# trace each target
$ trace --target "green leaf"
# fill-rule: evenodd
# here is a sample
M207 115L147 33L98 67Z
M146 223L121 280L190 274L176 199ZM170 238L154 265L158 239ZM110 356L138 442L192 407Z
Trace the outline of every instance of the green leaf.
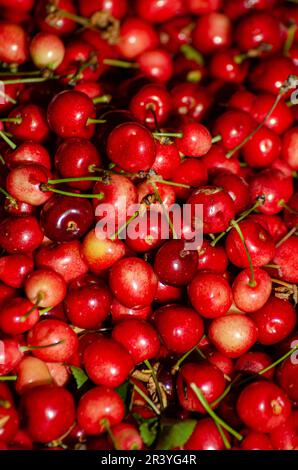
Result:
M115 390L120 396L124 402L125 403L126 403L130 387L130 382L128 381L126 381L117 388Z
M77 385L78 390L79 389L85 384L88 379L88 377L82 369L78 367L74 366L70 366L70 369L75 380Z
M150 447L156 439L158 431L158 427L159 423L158 422L158 418L154 418L147 420L142 423L139 428L140 434L143 441L146 446Z
M177 447L181 447L187 442L193 431L195 427L197 422L196 420L189 419L184 421L176 422L172 422L168 421L162 424L161 429L156 448L158 450L169 450L173 449Z

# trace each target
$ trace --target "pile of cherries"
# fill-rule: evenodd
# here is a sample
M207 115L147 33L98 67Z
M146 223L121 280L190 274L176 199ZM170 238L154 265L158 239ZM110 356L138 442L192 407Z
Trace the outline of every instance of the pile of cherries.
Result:
M296 88L298 73L298 6L293 1L275 0L0 0L0 101L0 449L95 449L138 450L151 448L201 450L298 450L298 339L296 305L298 301L298 120ZM110 204L119 220L114 233L99 238L96 227L102 219L101 204ZM182 220L179 237L168 210L176 203L191 206L192 220ZM202 229L204 237L197 249L186 248L190 232ZM136 237L121 235L131 223L148 222ZM165 217L169 228L169 240L161 236ZM203 205L203 222L195 216L196 205ZM127 210L132 204L139 208L132 216ZM153 210L159 217L149 218Z

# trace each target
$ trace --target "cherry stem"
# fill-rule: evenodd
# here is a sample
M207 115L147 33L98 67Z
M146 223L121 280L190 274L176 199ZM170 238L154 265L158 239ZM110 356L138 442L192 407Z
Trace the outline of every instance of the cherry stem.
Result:
M147 107L147 110L151 112L152 116L153 114L154 121L156 132L160 133L161 132L160 130L158 121L154 105L153 104L149 104Z
M48 185L44 185L43 188L43 189L45 192L49 191L54 193L70 197L75 197L89 199L98 199L100 200L104 198L104 193L93 194L89 194L75 193L58 189L52 187Z
M12 150L14 150L18 147L17 146L5 133L6 132L0 131L0 136L9 146Z
M20 318L21 323L22 322L25 322L30 315L38 308L38 306L42 300L44 296L42 292L39 292L37 296L36 302L33 305L27 313Z
M156 389L160 405L161 411L165 410L164 409L164 407L162 395L160 386L156 373L149 360L145 360L144 363L146 366L150 371L152 375L152 379L153 379Z
M39 70L35 70L37 71L29 71L11 72L10 71L4 72L0 72L0 77L11 76L15 77L30 76L36 76L40 75L41 71Z
M297 226L295 226L276 244L276 248L278 248L280 246L293 235L295 234L297 230Z
M61 77L55 76L45 76L47 77L25 78L11 79L2 81L2 84L7 85L19 84L26 83L32 84L37 83L41 83L47 81L51 79L57 79Z
M44 345L36 346L22 346L18 349L22 352L26 352L36 350L43 349L51 347L55 347L56 346L64 343L66 341L64 340L57 341L59 342Z
M22 119L21 117L17 117L15 118L0 118L0 122L4 122L17 124L21 124L22 123Z
M9 376L0 376L0 381L16 381L17 379L17 375L13 375Z
M196 345L188 351L182 356L181 356L172 368L171 371L172 375L174 375L179 369L181 365L188 356L197 349L203 339L205 339L206 335L204 334Z
M103 124L107 122L106 120L93 118L88 118L86 124L86 125L97 124Z
M103 64L116 67L123 68L128 68L126 69L135 68L139 68L139 64L138 64L134 62L130 62L121 60L113 59L108 59L108 58L103 60Z
M195 383L191 383L190 388L192 389L202 405L208 414L212 417L215 422L225 429L238 440L241 441L243 438L243 436L235 430L224 421L213 411L208 402L205 398L201 390L197 387Z
M245 239L243 235L242 231L237 222L232 220L230 224L234 227L238 234L243 244L246 254L249 264L249 266L251 274L249 282L249 286L251 287L255 287L257 284L254 277L254 269L251 256L248 249Z
M254 130L244 138L242 142L228 152L227 153L225 157L230 158L244 146L258 131L262 128L265 123L277 106L282 97L288 90L291 85L290 80L291 76L288 79L283 85L280 89L279 94L277 95L275 100L270 109L265 116Z
M215 424L219 432L224 444L226 448L226 449L230 450L231 448L231 446L221 426L221 425L216 422L215 423Z
M298 344L295 346L290 350L278 359L276 361L265 368L258 372L258 375L262 375L278 365L292 355L298 348Z
M179 138L183 138L183 133L181 132L177 133L173 132L152 132L153 136L157 138L162 137L170 137Z
M112 96L108 94L104 95L103 95L93 98L93 104L110 103Z
M52 15L54 16L56 15L62 17L67 18L85 27L90 27L92 26L89 20L88 19L70 12L56 7L55 5L50 6L50 12L47 18L49 25L50 23L50 19ZM51 8L52 7L53 10L51 12Z
M292 290L293 289L293 285L284 281L278 280L280 279L272 278L271 277L271 281L276 284L286 287L287 287L287 288Z
M191 187L192 186L181 183L178 183L158 178L157 180L156 178L156 182L170 186L178 187L187 189L191 189ZM152 180L151 181L152 183Z
M0 187L0 193L2 193L10 202L13 206L13 207L17 208L18 205L16 199L11 196L6 190Z
M41 316L45 314L53 309L52 305L51 307L47 307L39 310L39 315Z
M278 204L278 205L283 207L285 209L292 214L297 215L298 215L298 212L286 204L284 200L280 200Z
M111 429L109 421L106 419L102 419L101 421L101 425L104 427L112 442L115 450L118 450L117 445L114 434L113 433Z
M233 382L230 383L219 397L210 404L212 405L210 405L212 408L217 406L229 393L234 384L238 378L238 377L235 378Z
M121 233L128 227L130 223L138 217L140 213L140 211L138 210L121 226L120 227L110 238L110 240L114 241L117 237L118 238Z
M54 185L62 183L76 182L87 181L102 181L102 178L100 177L91 176L86 177L74 177L59 179L49 179L47 184Z
M6 165L6 163L2 155L0 153L0 162L4 165Z
M244 53L238 54L234 56L234 62L237 64L242 64L243 61L248 59L250 58L254 58L259 57L262 52L270 51L271 47L269 44L263 43L258 47L253 49L251 49Z
M267 264L263 267L265 268L274 269L280 269L280 266L279 265L271 264Z
M142 389L132 381L131 380L131 384L132 384L134 388L139 394L150 406L157 415L160 415L160 411L159 410L150 398L148 397L146 393L144 393Z
M216 143L222 140L222 136L219 134L215 136L212 138L212 144Z
M171 230L173 235L173 239L178 239L178 236L176 232L173 224L169 216L168 210L167 209L161 197L156 184L154 181L152 181L150 182L154 190L154 193L157 200L158 200L162 207L164 215L165 215L169 226Z
M5 99L6 102L9 102L15 105L17 102L17 101L5 93L1 90L0 91L0 96Z
M202 66L204 65L204 58L202 54L196 49L192 46L188 44L183 44L180 48L180 52L184 55L187 60L193 61Z
M295 37L295 32L296 34L297 27L296 23L293 22L288 28L287 32L287 36L286 40L284 44L283 52L285 56L289 56L289 52L293 44Z

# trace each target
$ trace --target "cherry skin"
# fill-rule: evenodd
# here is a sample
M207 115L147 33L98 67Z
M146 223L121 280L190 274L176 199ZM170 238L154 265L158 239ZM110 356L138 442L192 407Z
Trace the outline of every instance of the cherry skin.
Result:
M50 240L57 242L64 242L80 238L87 233L94 221L94 215L91 203L85 199L79 198L72 198L57 195L51 198L43 207L41 213L41 224L45 234Z
M275 215L259 214L255 213L250 215L248 219L258 223L260 225L270 234L275 243L282 239L287 233L287 229L286 225L279 216Z
M208 336L219 352L231 358L238 358L250 349L256 341L258 337L258 332L256 324L251 319L244 315L240 314L229 314L229 315L216 318L211 323Z
M183 240L171 240L164 243L155 256L154 269L159 279L164 283L175 286L182 286L188 284L192 279L197 269L198 257L197 251L193 250L188 250L185 248L185 244Z
M8 152L5 159L7 164L10 168L14 168L21 165L29 163L34 163L40 165L49 169L51 168L51 163L50 156L46 148L42 145L37 142L31 141L27 141L22 143L14 150Z
M160 307L154 314L154 322L159 334L167 348L172 352L179 354L183 354L198 344L203 334L204 328L203 321L193 309L175 304Z
M139 450L143 449L144 445L140 434L135 426L129 423L121 423L112 427L113 439L115 442L116 448L120 450Z
M173 182L187 185L191 186L196 187L206 184L208 178L206 166L204 164L201 160L194 158L184 158L177 169L176 173L172 179ZM174 188L177 198L185 200L189 197L191 193L191 189L189 189L178 186Z
M291 74L295 75L295 67L291 59L287 57L281 55L279 56L266 58L259 62L251 73L250 76L250 81L252 88L258 91L268 93L268 92L276 95L279 93L282 86Z
M239 273L234 280L232 288L234 301L236 305L241 311L248 312L254 312L259 309L262 308L269 298L272 288L272 282L268 273L262 269L254 268L254 276L255 286L251 286L251 274L250 269L247 268Z
M30 53L33 63L40 69L44 68L48 68L54 70L60 65L64 57L65 51L64 45L60 38L56 35L43 32L41 32L34 36L30 44Z
M295 150L297 145L298 139L298 129L297 127L293 127L285 133L283 137L282 144L282 157L290 166L293 170L298 170L298 160L297 155Z
M265 121L264 125L268 128L280 135L284 133L293 123L293 116L290 108L286 104L282 99L270 115ZM266 117L273 105L275 100L275 95L264 93L257 96L257 100L255 98L249 111L253 118L259 123L263 121Z
M94 124L88 124L88 118L95 118L95 109L92 100L85 94L77 91L67 90L62 92L61 92L55 96L48 107L47 116L50 127L59 137L66 138L76 137L89 139L93 136L95 128Z
M129 17L122 22L120 30L120 37L116 48L123 57L128 60L131 60L135 58L139 55L147 50L154 49L158 44L158 36L155 30L150 24L143 20L136 17Z
M112 266L109 277L109 282L110 288L117 300L127 307L136 308L144 307L150 305L153 300L157 286L157 278L151 266L143 260L136 258L130 257L119 260Z
M52 383L51 375L47 366L45 362L37 358L30 356L26 356L22 360L18 365L16 370L17 374L17 380L15 385L17 393L21 395L28 390L36 386L50 384Z
M298 223L298 193L294 193L287 205L290 209L285 208L284 215L283 213L285 223L287 224L287 227L291 228L295 227ZM286 231L285 233L282 235L285 235Z
M206 88L201 88L196 84L187 82L189 83L179 83L171 90L172 106L173 112L177 115L183 117L188 117L197 121L201 120L205 115L212 103L212 96Z
M204 54L209 54L225 46L229 46L231 41L231 22L227 16L218 12L210 12L203 15L198 18L194 29L192 35L193 44L198 50Z
M239 161L237 157L233 156L230 158L226 158L226 149L220 144L214 144L206 155L202 159L205 166L210 176L216 176L222 172L234 174L240 176L241 170Z
M257 223L250 220L245 220L239 223L239 227L242 233L254 266L263 266L271 261L275 254L275 246L273 241L269 234ZM226 239L226 252L231 262L235 265L242 268L249 267L249 263L243 242L235 228L233 228L229 233Z
M67 362L77 350L78 346L78 339L76 334L69 325L62 321L53 319L46 319L36 324L30 331L28 335L28 344L35 348L32 352L34 356L46 362ZM41 346L47 346L49 347L38 348Z
M111 303L111 294L107 288L99 285L94 285L90 286L83 286L77 289L70 289L65 299L65 305L66 313L71 323L80 328L87 329L98 329L108 314Z
M249 65L247 61L237 62L237 58L240 50L234 49L227 48L229 49L218 50L212 57L209 66L210 73L213 78L223 80L227 82L236 83L242 83L247 75L248 71Z
M106 387L101 386L99 387L94 387L83 395L79 401L78 410L78 423L88 435L97 435L106 432L106 423L113 426L121 422L125 415L124 403L116 391Z
M41 184L47 184L50 175L46 168L37 164L27 164L15 168L11 170L7 178L7 184L6 182L7 191L16 199L34 206L38 206L43 204L52 196L51 192L41 190Z
M0 42L1 46L0 51L0 61L10 64L23 64L28 60L29 56L28 46L26 34L25 30L19 25L5 22L3 21L0 28Z
M273 54L279 51L282 45L282 39L280 23L277 18L275 18L270 14L266 12L254 12L249 15L246 15L239 23L235 32L235 39L241 50L246 51L253 49L257 49L265 44L268 45L269 54Z
M287 420L291 411L291 404L285 393L277 386L273 382L265 381L258 381L247 386L240 394L237 404L237 411L242 421L248 426L254 430L267 433L272 431Z
M168 180L175 176L180 166L181 160L177 147L173 142L160 142L156 141L156 157L154 162L152 166L152 170L154 170L156 174L160 175L164 179Z
M144 52L138 56L137 61L138 66L139 64L140 72L142 73L147 77L157 82L161 83L165 83L171 79L173 75L174 71L173 66L173 62L171 54L164 50L160 48Z
M244 140L252 131L256 126L254 121L251 116L247 113L243 111L235 110L228 110L217 118L214 125L213 129L214 135L221 135L222 139L222 143L227 150L232 150Z
M126 14L127 6L127 0L97 0L91 3L87 3L83 0L79 0L78 5L80 14L86 17L90 17L94 13L100 11L106 12L110 14L113 18L121 19Z
M14 407L10 403L8 407L0 405L0 419L3 424L0 429L0 442L11 442L14 437L18 429L19 425L19 419L18 414Z
M23 286L25 279L30 272L33 271L34 265L32 258L26 255L17 254L19 255L13 255L5 256L0 258L0 280L10 287L19 288Z
M10 112L8 117L11 119L18 119L21 121L15 122L7 122L6 127L7 131L11 133L14 137L22 141L31 140L35 142L40 143L44 141L48 138L49 134L49 128L47 123L46 116L44 111L41 107L34 104L24 104L15 108Z
M113 339L109 339L102 336L91 344L86 347L83 358L84 363L87 374L92 381L93 382L98 385L102 385L107 387L116 388L124 382L134 366L133 358L122 344Z
M270 165L277 159L280 154L281 146L281 142L279 137L276 133L269 129L265 127L263 127L252 136L248 142L244 145L243 150L243 156L246 163L250 166L254 168L262 168L266 167Z
M210 150L212 143L212 138L210 133L206 127L201 124L197 123L188 123L181 126L181 131L183 135L182 138L176 138L176 144L178 151L184 155L191 157L200 157L206 154Z
M103 238L102 236L97 236L97 232L96 229L89 232L84 239L82 245L82 253L87 262L90 269L94 274L98 274L103 271L111 267L117 261L123 257L126 253L126 249L124 244L121 240L117 239L113 241L107 238Z
M198 270L201 271L205 270L213 272L219 274L225 273L228 265L228 259L225 252L224 248L218 245L213 247L211 245L207 240L203 240L203 244L198 250Z
M39 312L29 300L17 297L12 299L8 302L1 308L0 323L1 330L5 333L11 335L18 335L23 333L29 330L38 322L39 318ZM29 316L26 317L27 313L31 311L32 307L33 309Z
M287 337L294 329L297 320L295 310L289 301L280 299L276 297L271 297L263 307L252 313L251 317L257 326L258 328L258 340L261 344L268 345L278 343Z
M16 368L19 363L22 359L23 353L20 349L20 343L16 339L8 338L3 338L2 342L5 353L4 360L2 359L0 366L0 375L6 375Z
M138 364L146 360L152 359L157 356L160 348L160 343L158 335L155 329L150 324L145 321L137 319L128 319L130 320L125 320L115 326L112 332L112 338L122 344L128 351L136 364Z
M189 451L194 450L225 450L225 446L221 436L215 423L211 418L205 418L198 421L190 437L184 446L184 449ZM224 431L226 437L229 441L228 433Z
M151 23L162 23L171 19L180 14L184 9L183 2L180 0L173 0L175 1L168 0L164 0L161 2L157 0L141 0L137 6L137 15Z
M234 174L226 173L222 172L215 176L212 183L218 187L222 187L228 193L232 199L234 203L236 214L246 209L249 203L249 187L244 179Z
M164 214L164 210L159 198L155 197L155 193L155 188L150 181L141 182L138 186L138 202L141 203L145 201L149 198L150 204L149 208L152 212L153 209L158 211ZM176 198L175 191L172 186L161 183L156 182L156 188L159 194L161 200L164 206L169 210L175 202ZM152 198L153 193L154 197Z
M25 282L24 289L28 299L32 302L37 302L39 307L45 308L57 306L64 298L66 294L66 284L64 278L58 273L52 270L46 269L39 269L30 273Z
M279 367L276 375L277 381L281 388L285 391L287 395L292 401L297 402L298 392L297 369L297 363L294 363L291 357L283 362Z
M27 422L27 427L30 435L34 441L47 443L57 439L68 431L74 422L75 418L75 406L73 398L70 392L64 388L53 385L43 385L33 388L26 393L23 398L22 403Z
M279 277L284 280L291 283L298 283L298 268L297 257L292 255L297 252L298 240L296 236L292 236L285 241L277 248L275 256L273 260L274 265L276 263L279 267L277 272Z
M150 317L152 311L150 306L148 306L138 309L129 308L124 306L114 298L110 307L110 311L112 318L114 324L118 323L122 321L131 319L146 320Z
M241 449L244 450L273 450L270 440L266 434L254 431L249 431L247 435L246 435L241 443Z
M205 318L215 318L224 315L229 309L232 303L232 291L227 281L220 275L212 272L202 271L195 276L189 285L188 290L188 295L191 302L195 309Z
M295 419L292 413L287 421L275 429L270 434L270 440L275 450L293 450L297 449L297 436L295 423Z
M0 246L11 254L18 253L23 254L32 252L41 245L43 238L43 234L36 217L27 216L22 218L16 217L10 217L4 220L0 225Z
M213 233L218 233L224 231L228 228L230 221L234 218L235 212L235 207L232 199L226 191L219 187L213 186L202 186L193 192L188 200L188 204L192 205L192 210L194 210L197 204L203 205L203 220L197 220L194 216L193 221L193 227L197 230L203 230L204 234Z
M159 84L147 84L140 89L133 97L131 100L129 108L132 114L145 125L151 129L154 129L156 125L155 116L158 124L161 126L165 123L169 115L171 108L171 98L165 87Z
M155 294L154 301L161 304L167 304L165 303L175 302L180 300L182 296L182 288L180 287L171 286L167 284L162 283L159 279L158 281L157 288Z
M196 411L205 415L206 411L190 386L193 382L198 388L200 388L205 398L208 402L210 404L220 396L224 390L225 386L225 381L224 376L220 370L216 367L207 362L200 363L189 363L182 366L178 374L177 383L177 390L179 402L183 408L189 411Z
M35 260L37 268L48 268L55 271L62 276L67 283L81 275L86 274L88 267L81 251L81 243L77 240L66 242L59 244L49 244L42 246L36 254Z
M149 170L154 162L156 156L156 152L154 140L150 132L146 128L139 124L131 122L121 124L114 129L109 136L107 144L107 152L110 160L124 170L130 172L146 171Z
M235 364L235 371L250 375L255 375L272 364L272 358L267 354L263 352L255 351L249 351L244 354L238 358ZM272 379L274 375L275 369L273 368L262 374L265 378Z

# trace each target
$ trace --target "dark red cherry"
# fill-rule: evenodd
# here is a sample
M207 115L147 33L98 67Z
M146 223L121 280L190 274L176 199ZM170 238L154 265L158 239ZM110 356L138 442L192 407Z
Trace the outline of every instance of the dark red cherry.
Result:
M245 374L254 375L258 373L272 364L272 358L267 354L263 352L257 351L249 351L237 359L235 366L235 370ZM273 367L263 374L262 375L268 379L272 379L275 371Z
M49 124L52 130L60 137L65 138L76 137L89 139L94 133L95 128L94 124L88 122L88 118L95 119L95 108L91 99L85 94L77 91L67 90L56 95L51 102L48 108L47 115Z
M183 240L171 240L164 243L164 244L159 250L156 255L154 263L154 270L161 281L169 285L180 286L188 284L194 276L197 269L198 255L196 250L186 250L185 243Z
M43 234L37 219L34 217L29 216L27 217L10 217L4 220L0 225L0 243L1 247L11 254L16 253L29 253L33 251L41 245L43 238Z
M49 134L49 128L47 123L46 116L44 110L40 107L34 104L24 104L15 108L10 112L8 118L17 120L14 122L7 122L6 127L7 131L11 133L15 137L20 140L23 141L31 140L38 143L42 142L46 140Z
M294 193L290 200L289 199L287 206L288 208L289 209L285 208L283 215L287 226L291 228L295 227L298 223L298 192ZM282 234L285 235L286 232Z
M285 393L277 386L273 382L267 381L258 381L247 386L240 394L237 404L237 411L242 421L248 426L254 430L267 433L272 431L287 420L291 411L291 404Z
M297 252L298 240L296 236L291 236L278 247L274 258L273 263L279 266L277 273L279 277L286 281L294 283L298 283L298 268L297 257L292 254Z
M111 389L104 387L94 387L83 395L79 401L78 410L78 421L80 425L88 435L97 435L106 432L106 424L112 426L121 422L125 415L125 410L123 402L121 398L117 392Z
M0 280L8 286L16 288L22 287L26 277L32 271L34 267L34 263L31 257L26 255L18 254L14 255L4 256L0 258Z
M171 108L171 100L169 94L164 86L157 84L148 84L141 88L133 97L130 103L130 110L133 115L145 125L151 129L155 129L157 122L160 127L165 123L169 115Z
M268 12L253 12L250 14L246 15L240 20L235 32L235 40L242 51L247 51L264 47L264 51L273 54L279 51L282 45L282 41L281 26L279 20L273 16Z
M223 173L221 172L234 174L240 176L240 165L239 161L237 157L233 156L231 158L227 158L226 154L226 150L222 145L218 144L214 144L209 151L205 156L203 156L202 160L207 170L209 175L214 176Z
M132 357L123 345L113 339L109 339L102 336L86 348L84 354L84 364L88 375L93 382L98 385L102 385L113 388L117 387L123 383L133 368L134 364Z
M193 309L175 304L167 305L160 308L154 313L154 322L159 333L166 347L172 352L178 354L182 354L188 351L197 344L198 344L203 334L204 328L203 321Z
M225 445L220 434L216 425L211 418L205 418L198 421L190 437L184 446L184 449L189 451L198 450L226 450ZM227 432L223 431L226 437L229 442L229 436Z
M246 209L249 203L249 187L243 178L234 174L224 173L220 173L214 178L213 183L218 187L222 187L229 194L233 201L235 206L236 214Z
M208 54L212 53L218 49L230 45L231 41L231 34L232 30L231 23L228 17L222 13L216 12L205 13L197 19L196 25L192 33L192 39L195 47L204 54Z
M16 297L7 302L1 309L0 320L0 324L1 330L5 333L13 336L21 334L29 330L38 322L39 318L39 312L29 300L20 297ZM29 316L25 315L33 309Z
M85 199L81 198L72 198L56 195L44 205L41 212L41 224L45 234L50 240L58 242L64 242L80 238L89 230L94 220L94 213L91 203Z
M28 431L34 441L47 443L59 438L69 430L75 420L75 406L73 398L70 392L64 388L53 385L42 385L33 388L26 393L22 400L22 405L26 418Z
M273 448L269 438L266 434L255 431L249 431L241 443L241 449L250 451L255 450L273 450Z
M295 67L291 59L287 57L280 55L275 56L266 58L259 62L251 73L250 76L250 82L252 86L255 90L267 93L272 93L276 95L279 93L281 88L291 75L295 75L296 72ZM288 94L291 94L292 90L290 90Z
M282 210L282 204L283 202L287 203L293 193L293 185L292 178L285 177L280 171L271 169L266 169L254 176L250 182L250 195L253 202L259 197L265 197L265 200L263 204L259 206L258 210L264 214L272 215L276 214Z
M237 110L228 110L217 118L213 127L213 131L214 135L221 135L222 139L221 141L224 146L227 150L232 150L244 140L252 131L256 126L256 125L252 117L247 113L243 111Z
M280 365L277 371L276 377L279 385L285 391L289 398L295 402L297 402L298 394L298 387L297 372L298 368L297 359L297 352L293 356L289 358Z
M210 318L215 318L223 315L230 309L232 302L232 291L227 281L220 275L212 272L202 271L197 274L192 280L188 287L188 295L191 302L194 307L203 317Z
M225 386L225 381L224 376L218 368L205 361L200 363L189 363L182 366L179 372L177 382L177 391L180 404L184 409L191 411L196 411L205 415L206 411L192 389L190 387L191 384L195 384L199 388L200 388L205 398L208 402L210 404L219 397L224 390Z
M226 255L225 251L223 247L218 245L213 247L207 240L203 240L203 244L198 250L198 270L201 271L205 270L213 272L219 274L225 273L228 265L228 259Z

